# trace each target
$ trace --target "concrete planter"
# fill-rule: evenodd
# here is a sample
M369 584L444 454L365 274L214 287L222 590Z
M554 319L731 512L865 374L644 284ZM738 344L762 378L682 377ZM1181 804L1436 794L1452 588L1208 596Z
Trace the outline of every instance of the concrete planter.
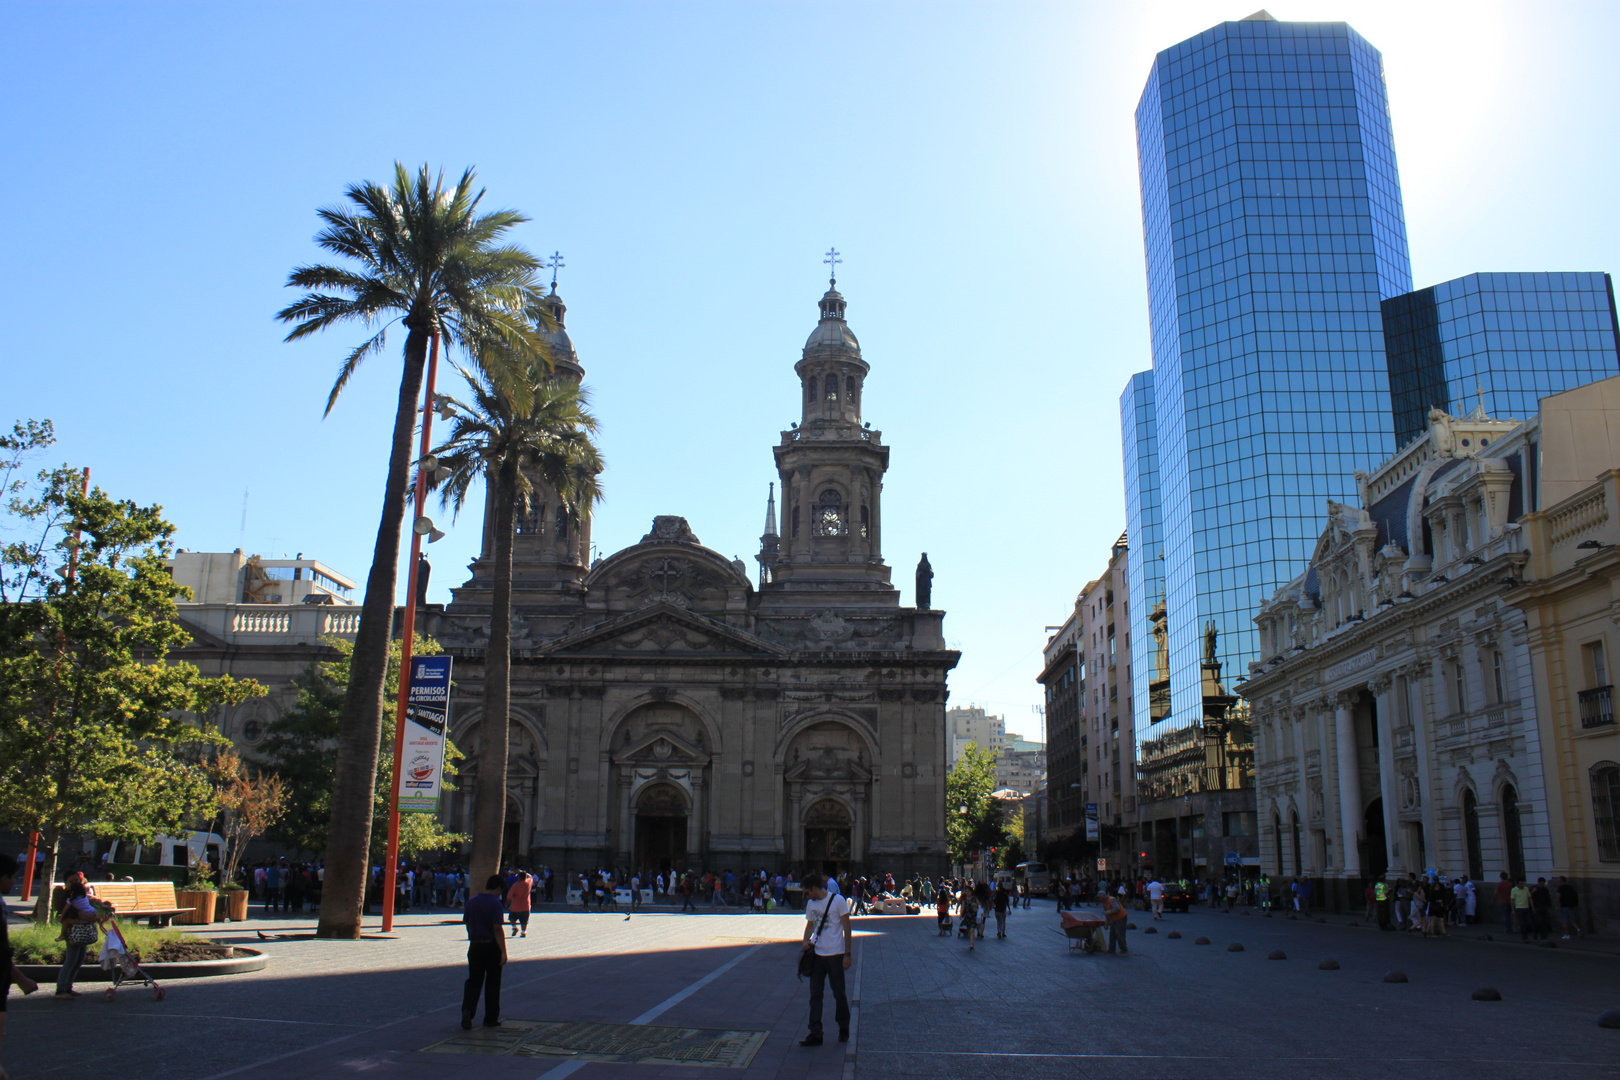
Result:
M267 966L268 957L260 951L239 946L231 949L229 956L218 960L142 964L143 968L157 981L246 973L261 970ZM59 969L59 965L18 965L21 970L47 990L55 983ZM75 982L110 982L110 974L91 958L78 972Z

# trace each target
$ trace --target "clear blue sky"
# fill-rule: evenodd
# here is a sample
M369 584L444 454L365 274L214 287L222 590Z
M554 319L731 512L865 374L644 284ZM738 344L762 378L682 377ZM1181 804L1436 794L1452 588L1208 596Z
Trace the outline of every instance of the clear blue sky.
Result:
M885 490L885 553L908 602L918 552L929 552L949 639L964 652L951 700L1006 712L1010 729L1035 737L1042 626L1062 621L1123 527L1117 397L1128 375L1149 365L1132 112L1155 52L1261 2L1220 4L490 4L6 4L0 41L5 259L4 420L52 417L64 457L117 495L164 504L186 548L309 555L363 578L376 523L398 354L369 361L329 419L320 412L337 363L359 330L287 346L274 320L289 267L314 258L315 211L355 180L384 177L392 161L478 168L491 202L531 214L518 239L538 252L563 251L570 330L594 390L609 467L595 538L605 552L637 541L656 513L683 514L705 544L753 563L778 432L798 414L793 362L815 319L829 244L845 254L839 283L871 369L864 411L894 449ZM1615 270L1619 5L1338 3L1272 4L1279 19L1346 19L1384 52L1417 282L1488 270ZM433 549L433 601L445 600L476 548L478 506Z

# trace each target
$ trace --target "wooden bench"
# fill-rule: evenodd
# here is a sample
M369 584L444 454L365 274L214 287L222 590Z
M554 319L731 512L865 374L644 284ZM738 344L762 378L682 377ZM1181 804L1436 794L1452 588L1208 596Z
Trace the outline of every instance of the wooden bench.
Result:
M94 899L115 904L117 917L147 917L151 927L168 926L173 917L190 913L195 909L178 907L174 885L170 882L87 882L87 891Z

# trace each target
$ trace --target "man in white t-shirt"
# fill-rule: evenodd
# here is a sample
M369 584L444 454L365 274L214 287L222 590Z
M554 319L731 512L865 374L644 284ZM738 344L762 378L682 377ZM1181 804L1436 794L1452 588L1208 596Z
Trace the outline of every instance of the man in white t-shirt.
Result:
M1163 920L1163 907L1164 885L1155 878L1147 885L1147 891L1151 904L1154 920Z
M845 989L845 971L852 966L853 958L849 906L844 897L828 892L825 881L819 874L808 874L803 883L808 899L806 903L806 921L802 949L811 954L809 1035L799 1043L805 1048L823 1044L823 984L830 982L835 1002L835 1015L839 1042L848 1042L850 1011Z

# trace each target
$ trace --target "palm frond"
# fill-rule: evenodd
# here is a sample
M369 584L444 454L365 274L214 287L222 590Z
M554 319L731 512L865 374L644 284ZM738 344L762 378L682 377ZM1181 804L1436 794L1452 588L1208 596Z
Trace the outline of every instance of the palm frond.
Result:
M340 367L339 373L330 393L322 417L329 415L342 391L363 359L372 353L380 351L384 345L387 328L386 326L351 352Z

